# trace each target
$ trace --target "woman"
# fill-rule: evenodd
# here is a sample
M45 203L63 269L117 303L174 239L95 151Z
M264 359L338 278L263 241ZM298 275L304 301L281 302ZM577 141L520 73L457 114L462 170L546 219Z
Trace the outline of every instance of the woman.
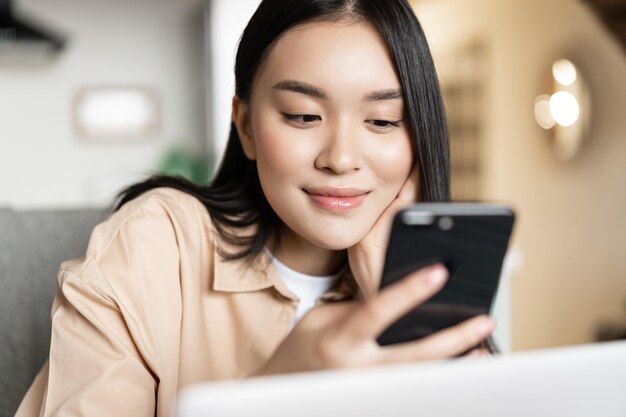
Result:
M199 381L450 357L463 353L491 334L494 324L490 317L478 317L419 341L382 348L375 337L399 316L439 291L447 276L441 264L417 272L379 294L377 290L391 218L397 209L415 200L446 201L449 197L449 171L446 127L434 68L421 28L405 0L264 0L251 19L241 38L236 61L236 93L232 105L232 128L222 165L210 186L199 187L177 179L157 177L123 191L115 213L93 231L85 258L64 263L58 275L59 291L52 310L53 326L50 356L21 405L18 415L172 415L178 389Z

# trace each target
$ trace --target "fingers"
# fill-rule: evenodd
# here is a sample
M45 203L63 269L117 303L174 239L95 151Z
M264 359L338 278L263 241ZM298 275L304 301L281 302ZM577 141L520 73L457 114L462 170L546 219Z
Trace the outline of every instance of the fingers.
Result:
M386 211L393 214L402 209L416 202L418 196L419 172L416 165L412 170L399 192L396 198L389 206Z
M384 349L384 362L391 363L406 361L440 359L458 355L471 349L478 344L492 333L495 327L495 321L489 316L481 315L465 321L455 326L440 331L423 339L413 342L390 346Z
M446 268L440 264L422 269L387 287L360 306L347 319L343 328L343 332L348 338L365 339L375 338L394 322L409 311L430 298L443 287L448 275Z
M490 354L488 350L483 348L476 348L467 354L462 357L465 358L476 358L483 357L491 355Z
M413 203L417 200L418 192L419 173L416 164L395 198L382 212L368 233L356 244L348 249L348 259L355 278L366 299L370 298L375 294L379 284L384 264L384 255L388 245L390 232L394 218L397 212Z
M370 243L382 249L386 248L388 241L388 236L395 214L400 210L410 205L416 201L418 196L419 170L415 166L400 190L397 196L383 211L375 223L367 237Z
M374 227L383 227L390 228L393 220L393 216L400 210L416 202L418 195L419 171L416 164L415 165L400 190L397 196L383 212ZM385 232L385 238L387 238L387 234Z

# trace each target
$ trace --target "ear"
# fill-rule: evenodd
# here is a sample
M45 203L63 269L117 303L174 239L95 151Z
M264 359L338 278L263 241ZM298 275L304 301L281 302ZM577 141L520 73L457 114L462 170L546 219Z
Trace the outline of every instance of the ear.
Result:
M232 102L232 121L235 125L244 152L248 159L252 160L256 160L256 145L250 128L249 105L234 95Z

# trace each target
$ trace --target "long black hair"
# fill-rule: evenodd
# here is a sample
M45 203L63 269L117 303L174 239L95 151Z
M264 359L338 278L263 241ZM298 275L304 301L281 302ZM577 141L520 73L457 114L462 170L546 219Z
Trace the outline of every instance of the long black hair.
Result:
M412 140L412 145L420 173L420 201L447 202L450 197L449 147L444 110L435 68L425 36L417 19L406 0L263 0L245 28L238 46L235 67L236 95L244 102L249 101L253 84L260 67L280 37L295 26L315 21L365 21L377 29L388 47L400 79ZM221 164L212 182L205 186L198 186L181 178L157 176L124 189L118 196L114 210L149 190L159 187L171 187L191 194L202 202L210 214L220 238L241 249L233 253L221 253L228 259L251 258L260 253L270 240L278 247L282 223L267 201L261 189L255 162L245 157L235 125L231 123L229 138ZM254 226L254 233L242 235L242 231Z

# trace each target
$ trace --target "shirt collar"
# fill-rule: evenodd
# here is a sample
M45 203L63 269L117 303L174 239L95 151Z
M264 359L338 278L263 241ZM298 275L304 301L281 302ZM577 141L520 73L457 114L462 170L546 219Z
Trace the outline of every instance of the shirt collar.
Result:
M263 251L252 260L226 260L219 254L215 252L212 289L216 291L227 292L255 292L274 287L277 292L288 299L297 300L296 295L291 292L284 283L266 251ZM345 273L340 277L332 288L320 297L320 303L340 301L351 299L354 297L357 288L356 283L348 268Z

